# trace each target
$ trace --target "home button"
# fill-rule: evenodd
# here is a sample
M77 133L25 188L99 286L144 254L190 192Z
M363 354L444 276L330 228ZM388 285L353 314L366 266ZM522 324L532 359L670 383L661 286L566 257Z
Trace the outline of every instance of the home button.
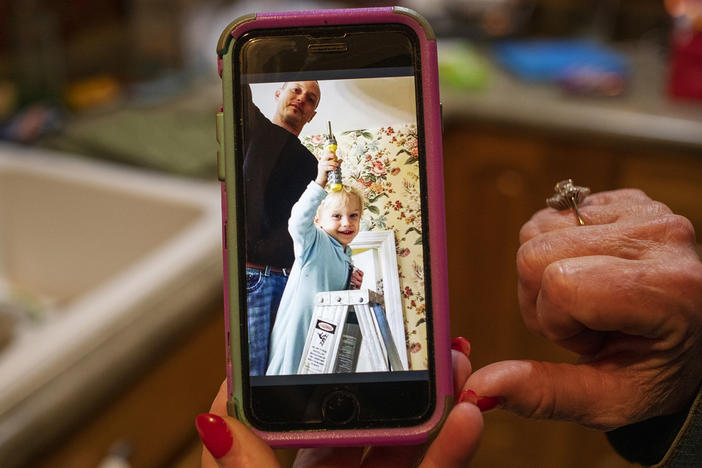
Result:
M359 406L356 396L349 392L340 390L333 392L326 396L322 404L322 413L325 420L330 423L343 425L351 421L357 416Z

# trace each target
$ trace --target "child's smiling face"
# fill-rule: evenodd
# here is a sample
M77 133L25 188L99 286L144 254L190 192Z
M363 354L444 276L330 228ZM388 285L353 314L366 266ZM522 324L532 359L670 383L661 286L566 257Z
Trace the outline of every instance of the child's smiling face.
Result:
M317 218L314 220L323 230L338 241L345 247L355 238L359 231L361 215L361 203L357 196L352 195L345 197L337 197L320 207Z

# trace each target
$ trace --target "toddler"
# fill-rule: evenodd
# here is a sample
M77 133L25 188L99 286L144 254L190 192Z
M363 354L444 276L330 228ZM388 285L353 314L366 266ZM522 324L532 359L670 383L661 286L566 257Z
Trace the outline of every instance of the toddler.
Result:
M346 185L340 191L328 193L324 188L327 182L327 172L336 168L340 162L333 159L333 155L326 153L319 162L317 177L308 186L291 211L289 222L289 231L293 239L295 259L280 304L271 335L271 350L266 375L288 375L297 373L314 307L314 297L318 292L360 288L363 272L352 269L350 243L358 234L363 206L361 195Z

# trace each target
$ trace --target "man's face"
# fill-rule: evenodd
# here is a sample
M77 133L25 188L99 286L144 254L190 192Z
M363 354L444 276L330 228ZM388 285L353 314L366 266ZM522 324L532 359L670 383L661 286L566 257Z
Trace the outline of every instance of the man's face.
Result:
M327 205L319 209L319 216L316 221L322 229L338 241L345 247L355 238L359 231L361 215L361 208L359 200L355 196L347 198L337 198Z
M320 92L318 84L313 81L304 81L300 82L289 82L275 92L275 98L277 102L276 112L277 116L280 120L299 132L305 124L309 122L316 114L315 110L319 102L320 96Z

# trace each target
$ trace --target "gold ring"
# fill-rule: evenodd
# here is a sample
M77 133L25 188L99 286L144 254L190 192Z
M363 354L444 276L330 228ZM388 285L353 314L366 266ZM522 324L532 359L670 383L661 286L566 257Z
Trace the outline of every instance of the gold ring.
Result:
M578 209L578 206L591 192L589 188L574 185L572 179L568 179L559 182L555 185L554 190L556 194L546 199L546 202L549 207L559 210L573 209L576 215L579 225L585 225Z

